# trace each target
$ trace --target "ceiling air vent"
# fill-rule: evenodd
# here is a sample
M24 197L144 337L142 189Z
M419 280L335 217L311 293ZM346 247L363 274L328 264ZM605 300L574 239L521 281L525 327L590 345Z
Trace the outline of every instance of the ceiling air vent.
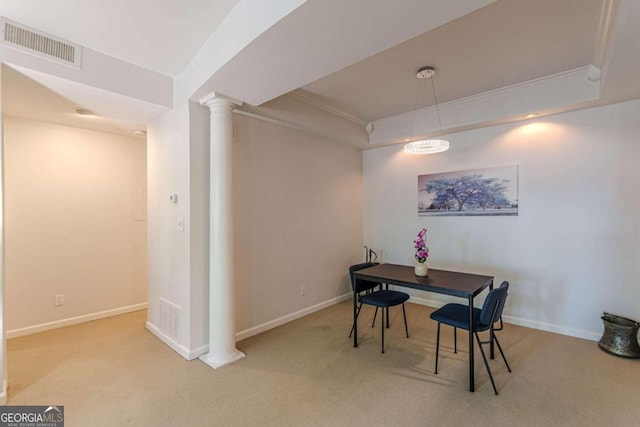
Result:
M2 34L1 44L22 50L26 52L80 69L81 61L81 46L71 43L59 38L38 31L17 23L10 21L5 18L0 17L0 22Z

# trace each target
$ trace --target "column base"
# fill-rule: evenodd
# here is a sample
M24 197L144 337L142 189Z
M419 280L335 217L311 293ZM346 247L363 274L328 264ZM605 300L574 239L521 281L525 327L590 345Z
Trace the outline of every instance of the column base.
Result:
M230 355L226 358L216 358L210 353L205 354L199 357L200 360L215 370L219 368L237 361L245 357L245 353L238 350L234 350L236 351Z

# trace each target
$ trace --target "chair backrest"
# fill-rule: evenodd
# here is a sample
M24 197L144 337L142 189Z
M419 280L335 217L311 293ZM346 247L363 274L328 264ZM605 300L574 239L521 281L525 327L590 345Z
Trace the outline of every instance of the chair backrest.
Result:
M505 280L499 287L490 291L485 300L480 315L479 322L484 325L491 325L499 320L505 304L508 293L509 283Z
M374 282L363 280L355 280L354 273L359 270L377 265L379 263L371 262L366 262L364 263L357 264L349 267L349 274L352 290L355 292L362 292L376 287L380 284Z

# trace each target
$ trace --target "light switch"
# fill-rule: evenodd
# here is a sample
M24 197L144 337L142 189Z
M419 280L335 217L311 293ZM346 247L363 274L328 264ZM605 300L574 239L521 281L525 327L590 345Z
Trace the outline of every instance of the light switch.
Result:
M177 231L182 232L184 231L184 219L182 218L178 218L177 221Z

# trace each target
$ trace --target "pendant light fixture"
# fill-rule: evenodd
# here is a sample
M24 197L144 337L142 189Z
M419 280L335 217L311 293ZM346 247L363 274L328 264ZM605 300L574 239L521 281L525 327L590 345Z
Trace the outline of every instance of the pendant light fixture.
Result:
M435 69L431 66L426 66L419 69L416 75L419 80L416 98L416 103L412 125L411 133L414 134L414 126L417 113L418 101L420 89L423 80L430 79L436 110L440 132L439 138L418 140L407 143L404 147L404 152L411 154L433 154L443 152L449 150L449 142L443 138L443 133L441 119L439 111L433 76L435 75ZM425 92L426 90L426 81L425 83Z

